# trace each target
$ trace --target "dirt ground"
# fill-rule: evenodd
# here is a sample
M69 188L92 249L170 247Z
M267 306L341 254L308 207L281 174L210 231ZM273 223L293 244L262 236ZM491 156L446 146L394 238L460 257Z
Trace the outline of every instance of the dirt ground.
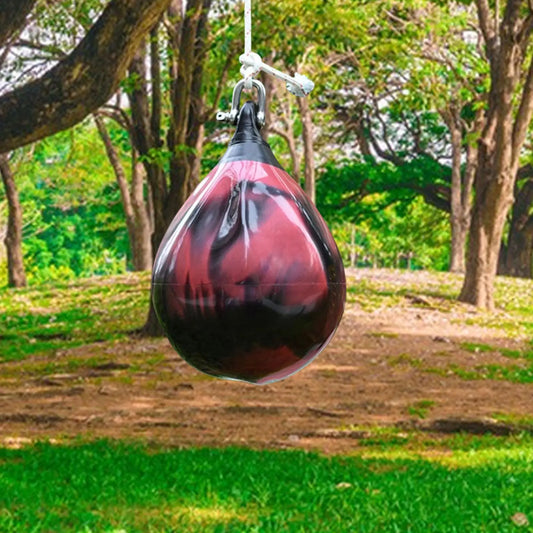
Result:
M465 307L452 313L409 300L401 308L378 309L369 313L353 303L347 305L342 323L332 343L310 366L288 380L267 386L258 386L212 379L202 375L182 361L165 340L135 340L76 348L56 357L94 357L95 353L104 354L109 362L94 366L82 366L68 373L37 376L27 370L28 361L3 364L0 368L0 445L17 446L35 439L48 438L62 440L81 435L89 438L106 437L140 439L178 446L199 445L217 446L242 445L255 447L313 449L328 453L350 452L366 434L364 427L382 425L419 428L433 432L467 431L504 433L509 429L494 420L495 413L507 413L517 417L532 415L531 385L489 380L464 380L449 371L450 365L469 369L480 363L509 364L509 360L497 353L468 351L460 347L465 341L519 349L521 341L509 339L500 330L460 324L474 311ZM148 360L155 354L163 354L158 362L150 367L139 365L139 353ZM425 413L416 414L416 402L432 403ZM365 276L383 276L378 270Z

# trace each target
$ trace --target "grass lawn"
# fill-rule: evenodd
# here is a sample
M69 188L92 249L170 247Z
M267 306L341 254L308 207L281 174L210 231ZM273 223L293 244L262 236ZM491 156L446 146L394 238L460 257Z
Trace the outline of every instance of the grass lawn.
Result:
M45 354L52 354L57 351L87 344L125 338L130 333L143 325L148 310L150 274L146 273L135 273L113 277L91 278L65 284L43 285L22 289L0 288L0 361L21 360L30 355Z
M169 449L106 441L66 446L40 444L18 450L0 449L0 531L5 532L303 532L441 532L452 533L533 531L527 520L533 519L533 454L531 438L526 436L510 439L480 438L464 443L456 439L435 449L409 450L402 447L379 446L352 457L327 457L299 451L257 451L246 449Z
M328 457L302 451L259 451L241 448L211 449L178 449L142 443L99 440L73 442L59 438L60 444L41 443L18 449L0 448L0 533L201 532L286 532L325 533L406 532L419 533L533 532L533 437L527 434L504 437L463 437L431 439L421 433L406 433L396 427L354 444L354 455ZM149 294L149 274L122 276L20 290L0 289L0 367L6 380L28 379L49 373L66 372L94 361L77 353L78 347L88 346L96 364L110 357L97 354L105 347L128 341L130 332L144 324ZM505 337L522 339L523 346L514 350L495 346L490 338L464 342L458 348L469 354L500 354L499 366L480 363L470 368L445 368L441 379L458 376L466 380L488 379L526 385L533 382L533 301L530 281L498 279L497 291L499 310L493 314L473 312L452 300L459 290L460 277L447 274L434 274L419 278L384 272L382 279L350 280L348 302L368 311L424 305L448 314L455 325L470 323L499 329ZM423 395L408 407L409 416L424 419L436 408L432 397ZM494 416L518 429L531 429L532 416L502 412ZM398 366L409 364L423 375L432 370L418 360L401 354L396 357ZM163 356L149 352L145 365L157 365ZM130 372L137 371L132 354ZM99 386L87 380L86 388Z
M62 284L45 284L25 289L11 289L0 286L0 361L22 360L31 355L52 355L59 351L89 344L123 339L143 325L146 318L150 292L150 273L130 273L119 276L90 278ZM422 279L405 271L388 271L392 279L401 273L398 279L377 280L348 278L347 299L349 304L356 304L368 311L397 307L401 309L414 296L429 297L437 309L446 312L463 311L465 307L454 300L460 289L462 277L454 274L434 272L428 273ZM503 330L509 337L531 338L533 344L533 296L531 290L531 281L511 278L498 278L496 285L497 313L478 312L465 319L463 315L457 320Z

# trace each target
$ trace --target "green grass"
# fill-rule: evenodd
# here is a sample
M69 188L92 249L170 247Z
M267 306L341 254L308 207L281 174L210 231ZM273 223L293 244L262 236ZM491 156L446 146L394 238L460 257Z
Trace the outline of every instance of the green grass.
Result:
M20 290L0 288L0 361L21 360L30 355L53 355L64 350L92 343L121 339L144 323L149 297L149 274L131 274L122 276L94 278L63 284L38 286ZM533 294L531 281L506 278L498 278L496 286L497 303L500 310L495 313L464 314L465 309L471 309L455 301L461 285L461 276L447 273L424 273L422 278L413 277L404 271L384 271L384 279L348 279L348 302L353 303L368 311L394 307L430 307L434 310L458 314L457 322L474 324L502 329L509 337L533 338ZM471 350L488 351L491 346L471 345ZM513 357L513 353L500 350L503 356ZM395 334L378 333L381 338ZM417 303L416 297L422 297L423 303ZM533 346L529 358L533 360Z
M429 366L422 359L413 357L408 354L402 354L388 358L387 364L393 367L408 367L425 372L445 376L455 376L468 381L479 380L486 380L507 381L513 383L529 384L533 382L533 352L529 350L513 350L495 347L483 344L465 342L460 345L462 349L476 353L486 353L497 352L505 357L516 360L520 364L480 364L470 367L464 367L454 363L438 367ZM428 412L420 409L415 405L408 408L408 414L424 419Z
M411 303L412 297L420 296L435 299L430 303L439 310L446 311L453 309L453 300L459 292L459 277L452 274L436 272L431 272L432 281L425 284L418 281L412 281L402 276L407 271L391 271L391 275L397 272L401 275L397 281L390 281L367 279L360 279L350 284L347 289L348 301L359 305L364 309L370 311L384 307L392 307L406 304L425 307L418 303Z
M411 307L428 307L423 303L418 303L412 299L417 296L424 298L433 309L443 312L463 312L469 307L455 301L461 289L463 277L460 275L441 272L433 272L424 279L410 276L410 272L390 270L390 279L363 279L351 283L348 288L348 302L358 304L364 311L374 311L381 308L401 307L407 305ZM531 280L502 277L498 277L495 286L496 312L490 313L478 311L474 316L457 318L457 322L501 329L510 337L528 337L533 340L533 285Z
M463 342L459 344L461 348L467 351L474 352L474 353L493 352L498 351L498 348L486 344L478 343L467 342Z
M431 408L435 406L435 402L431 400L419 400L412 405L407 407L409 408L407 410L409 415L422 419L426 418Z
M408 354L402 353L402 354L388 358L388 364L394 367L404 365L409 366L413 368L423 368L423 362L421 359L413 357Z
M394 457L415 458L428 455L439 462L446 462L450 465L466 465L465 460L469 455L474 463L479 463L501 452L506 453L514 453L518 450L533 450L533 434L531 430L533 425L531 417L526 417L519 415L496 413L491 418L512 427L509 436L504 437L488 433L484 435L479 435L461 432L449 435L433 434L417 430L394 426L378 426L350 425L341 427L338 431L357 432L362 436L356 444L366 448L362 453L359 449L359 454L365 457L375 457L390 458Z
M533 532L533 525L516 526L511 518L521 512L533 523L533 437L526 433L506 437L458 435L437 439L422 433L393 428L362 428L367 436L354 441L354 453L349 457L328 457L297 451L258 451L242 449L167 449L139 444L103 441L58 446L39 444L19 450L0 449L0 532L108 533L161 532L289 532L316 533L417 532ZM149 274L83 280L75 283L18 290L0 289L0 361L21 360L31 355L43 355L16 366L4 366L4 377L60 373L106 363L99 342L119 342L144 322L149 294ZM463 314L466 307L452 300L460 288L460 276L434 273L422 282L403 279L397 282L366 280L349 283L348 300L371 312L384 307L430 305L433 310L457 313L457 320L501 329L510 337L533 338L533 308L531 281L500 279L497 285L498 313ZM509 359L508 364L485 364L463 369L455 364L431 369L426 361L406 353L388 358L390 365L470 379L498 379L522 383L533 383L533 339L525 350L514 350L478 343L462 343L462 349L474 352L495 352ZM134 372L161 364L162 354L130 353L131 366L112 379L132 381ZM498 412L494 418L523 431L531 431L532 418ZM411 417L425 418L434 406L433 400L419 400L406 408ZM74 351L61 358L53 355L93 342L82 358ZM327 370L327 377L336 377L335 371ZM412 296L423 296L421 305Z
M73 446L38 445L20 450L0 449L0 531L5 532L171 532L318 532L437 532L454 533L531 531L530 527L519 529L511 519L517 512L533 519L533 454L530 443L515 442L507 447L489 447L435 455L430 459L414 454L399 455L386 450L380 456L328 457L297 451L257 451L242 449L203 449L169 450L101 441Z
M465 368L455 364L451 364L444 368L422 367L422 370L429 373L435 373L443 376L454 375L465 380L486 380L507 381L513 383L529 384L533 382L533 362L524 366L518 365L509 365L487 364L477 365L471 368Z
M492 418L508 425L509 425L526 430L531 431L533 430L533 416L529 416L519 415L512 413L493 413Z
M468 342L462 342L460 345L462 349L476 353L499 352L502 356L514 359L523 359L533 361L533 350L529 349L523 350L512 349L497 347L485 344Z
M146 315L149 296L149 273L113 277L88 279L66 284L53 285L45 285L27 289L0 289L0 361L20 360L30 355L49 354L87 344L123 338L131 331L142 326Z

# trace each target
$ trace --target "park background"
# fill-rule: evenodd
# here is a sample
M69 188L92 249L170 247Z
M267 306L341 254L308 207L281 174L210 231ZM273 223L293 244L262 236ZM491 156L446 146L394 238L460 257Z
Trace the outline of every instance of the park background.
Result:
M16 531L533 531L531 382L533 377L533 150L530 124L533 112L533 8L528 1L260 0L254 1L254 48L266 62L288 72L308 75L317 86L307 99L293 97L278 80L261 76L267 90L267 122L262 131L280 162L314 201L333 232L347 269L348 295L345 316L332 345L308 368L288 381L261 387L213 380L188 367L169 347L148 307L152 256L176 211L224 153L234 128L215 122L216 110L229 109L243 49L243 4L213 0L7 0L0 7L0 233L0 395L0 531Z

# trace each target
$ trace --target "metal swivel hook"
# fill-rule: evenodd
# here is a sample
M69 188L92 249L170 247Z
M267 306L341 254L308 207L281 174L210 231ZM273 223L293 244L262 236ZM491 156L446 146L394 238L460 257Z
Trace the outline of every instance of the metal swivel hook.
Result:
M227 112L219 111L216 116L216 119L221 122L229 123L235 125L237 124L240 110L240 101L242 92L245 84L245 80L240 80L236 85L233 92L231 111ZM257 90L258 96L258 104L259 110L257 114L257 124L260 129L265 123L266 91L264 85L259 81L253 78L252 83Z

